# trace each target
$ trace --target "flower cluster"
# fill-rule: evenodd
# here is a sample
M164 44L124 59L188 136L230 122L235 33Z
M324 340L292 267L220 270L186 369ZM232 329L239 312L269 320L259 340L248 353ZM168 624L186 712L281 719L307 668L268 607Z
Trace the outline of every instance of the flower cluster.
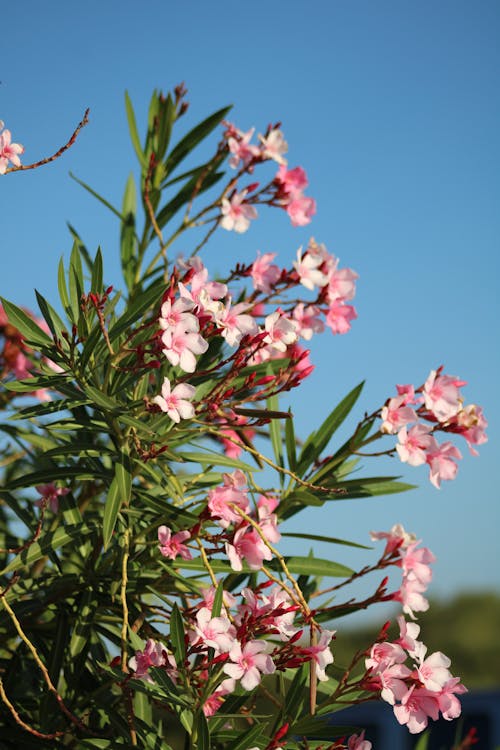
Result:
M21 167L20 155L24 152L24 147L17 143L13 143L11 140L11 134L10 130L4 128L4 122L0 119L0 174L5 174L8 166L9 162L15 166L13 167Z
M377 642L371 649L365 664L367 671L362 685L366 689L380 692L381 698L393 706L395 715L400 724L406 724L411 733L421 732L427 725L429 717L436 721L440 711L445 719L449 720L459 717L461 709L457 695L466 692L466 688L449 671L450 659L439 651L427 656L427 647L417 639L421 627L414 622L408 622L401 615L398 619L400 637L393 642L384 641ZM393 559L403 572L402 584L398 592L393 595L393 599L402 602L404 612L414 619L414 611L427 611L429 604L422 594L431 582L432 574L429 564L436 560L430 549L424 547L417 549L419 544L414 535L407 533L399 523L388 532L371 532L372 540L386 539L384 555ZM406 664L408 657L413 661L411 670Z
M487 423L481 407L474 404L464 406L463 398L459 389L467 383L455 377L443 374L441 368L430 373L423 386L417 389L410 385L397 385L398 396L388 399L381 412L382 423L380 431L389 434L398 434L398 443L396 449L400 460L412 466L428 464L430 481L439 489L442 480L450 480L455 478L458 468L456 460L463 458L457 447L450 441L439 444L435 437L437 431L462 435L466 441L472 454L477 455L474 445L480 445L488 440L485 431Z
M303 631L293 624L297 608L281 587L263 584L254 589L244 588L239 598L224 590L221 607L215 612L216 588L203 589L200 603L185 612L187 654L184 664L178 666L171 651L160 642L149 639L142 651L138 651L128 663L136 678L153 680L148 672L150 667L164 667L173 683L183 680L187 669L189 682L200 695L204 695L203 710L208 717L220 709L225 697L241 687L244 691L251 691L259 685L263 676L314 661L319 679L326 680L325 667L334 661L329 645L335 633L321 629L315 645L299 644ZM221 665L214 679L210 677L209 670L215 665ZM206 683L211 678L211 693L206 695Z
M268 128L265 135L259 135L259 143L251 144L254 129L244 132L230 123L226 123L225 139L227 149L231 155L229 163L232 168L238 171L238 177L246 173L252 174L256 165L265 161L272 160L278 164L279 168L273 180L266 187L259 190L259 183L253 183L239 192L235 189L226 197L222 197L220 226L227 230L233 230L239 233L245 232L249 227L250 221L258 217L255 204L264 203L282 208L288 213L293 226L303 226L308 224L316 211L316 204L314 199L303 194L308 184L306 173L302 167L287 169L287 162L284 156L288 148L282 132L278 126Z

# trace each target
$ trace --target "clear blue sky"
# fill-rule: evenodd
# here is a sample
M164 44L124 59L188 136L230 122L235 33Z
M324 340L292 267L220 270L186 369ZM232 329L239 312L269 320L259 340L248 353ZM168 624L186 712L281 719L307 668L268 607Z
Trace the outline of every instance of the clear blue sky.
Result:
M421 384L431 368L445 363L447 372L469 380L465 398L483 404L490 422L490 441L474 459L465 451L458 478L438 492L428 482L426 468L407 470L397 461L367 464L366 473L394 472L420 484L420 490L397 497L337 503L308 518L308 529L365 542L369 529L384 529L399 521L419 535L438 557L431 593L449 596L463 587L500 588L498 571L500 515L498 482L499 262L500 5L492 0L355 1L320 0L315 2L253 3L130 1L71 3L53 0L48 3L23 3L3 35L0 59L0 117L25 146L25 163L53 152L67 139L87 106L92 119L73 149L57 162L35 172L0 179L2 218L0 293L20 304L34 307L33 286L49 296L55 296L57 260L71 248L65 221L72 221L91 249L103 245L108 283L117 283L117 227L111 215L67 176L70 170L119 205L125 178L135 166L124 114L123 93L128 88L141 123L152 88L169 89L184 80L189 90L191 125L227 102L235 104L232 119L243 129L281 119L290 148L289 162L305 166L319 210L312 226L294 230L281 212L261 212L261 219L243 236L219 232L205 257L208 266L223 271L236 258L253 258L256 250L277 252L284 265L312 234L360 275L356 304L360 318L346 337L320 336L313 343L312 354L317 370L291 403L304 436L357 381L368 379L359 412L374 409L393 393L395 382ZM371 556L346 557L335 549L323 551L342 561L363 565Z

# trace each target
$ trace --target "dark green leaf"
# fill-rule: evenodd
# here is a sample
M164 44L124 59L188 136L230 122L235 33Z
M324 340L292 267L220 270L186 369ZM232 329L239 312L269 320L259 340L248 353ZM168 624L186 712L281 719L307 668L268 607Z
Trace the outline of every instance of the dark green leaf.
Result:
M75 176L71 171L70 174L71 178L75 180L79 184L104 205L121 220L123 221L124 219L120 212L109 203L105 198L100 195L95 191L88 185Z
M371 549L371 547L357 543L341 539L326 536L304 533L300 533L282 532L282 537L300 538L309 540L336 544L339 545L344 545L364 549Z
M231 108L230 106L219 110L201 122L186 135L174 148L171 152L166 161L166 174L171 173L177 166L195 147L199 143L211 133L227 115Z
M125 101L126 111L130 135L133 146L142 168L147 170L147 161L145 158L141 145L136 123L135 115L132 103L128 94L128 92L125 92Z
M305 472L319 457L328 444L332 436L351 411L359 396L363 387L364 383L362 382L351 391L332 411L317 431L313 432L306 441L304 445L298 461L297 473L302 477Z
M184 663L186 656L185 642L183 620L176 603L174 603L171 613L170 624L170 638L172 643L172 647L178 666Z
M199 710L196 717L196 727L197 745L196 743L197 750L211 750L210 741L210 734L207 720L202 710Z
M23 566L30 566L42 557L64 546L70 542L78 540L84 537L90 533L91 529L82 523L81 525L64 528L60 526L53 532L46 532L39 541L33 543L25 550L14 557L0 574L3 575L16 570Z
M6 314L9 321L13 326L19 330L28 343L33 344L37 344L46 347L52 347L53 343L50 337L40 329L38 325L33 321L31 317L20 308L2 297L0 297Z
M91 291L98 295L102 294L103 290L103 262L101 250L102 249L98 248L93 262L91 278Z
M285 557L286 564L290 573L301 575L325 577L347 577L352 576L353 570L341 564L328 560L312 557L292 556L294 557ZM277 567L277 562L273 561L271 567Z

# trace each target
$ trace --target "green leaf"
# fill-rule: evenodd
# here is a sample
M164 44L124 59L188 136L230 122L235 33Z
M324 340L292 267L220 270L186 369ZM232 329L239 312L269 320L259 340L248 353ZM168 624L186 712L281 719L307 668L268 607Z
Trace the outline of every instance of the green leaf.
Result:
M116 216L121 220L124 221L124 218L119 211L108 202L105 198L100 195L84 182L78 178L70 171L70 177L74 180L79 184L104 205Z
M290 410L289 412L289 418L285 420L285 444L289 469L295 473L297 465L296 446L297 444L295 435L293 418Z
M304 445L298 463L297 472L301 477L305 472L319 457L328 444L333 435L343 422L351 411L359 396L365 382L362 382L351 391L332 411L317 431L311 433Z
M122 213L125 218L121 225L120 248L121 262L123 275L129 291L134 287L136 269L138 261L137 254L136 216L137 206L137 202L135 182L132 172L128 178L125 189L122 206Z
M171 613L170 622L170 638L172 643L172 647L178 666L184 663L186 656L184 629L182 617L176 603L174 603Z
M304 533L300 533L282 532L282 537L300 538L309 540L349 546L362 549L371 549L371 547L357 543L341 539L326 536Z
M271 419L269 425L269 429L273 451L276 463L278 466L283 467L284 463L282 446L281 423L276 419ZM267 398L267 404L268 410L277 412L279 408L279 402L277 394ZM280 472L280 480L283 484L283 476Z
M232 107L228 106L217 111L196 126L184 136L171 152L165 163L166 173L171 173L184 158L205 138L215 129L226 116Z
M76 323L70 303L66 282L66 278L63 260L61 256L58 267L58 286L61 302L66 313L70 318L73 323Z
M105 412L110 412L114 413L123 409L123 406L110 397L106 394L90 385L86 385L84 388L86 394L91 402L92 402Z
M335 494L334 500L344 500L392 494L403 492L417 487L418 486L400 482L394 481L398 477L374 477L372 478L362 478L355 480L342 481L337 483L333 480L332 481L336 488L344 491L343 493Z
M0 576L14 571L23 566L30 566L44 556L64 546L70 542L79 540L91 533L91 529L83 524L69 527L59 526L54 532L46 532L40 540L34 543L13 558L4 570L0 572Z
M223 601L224 590L222 580L218 585L215 594L214 598L211 612L212 618L219 617L221 612Z
M353 574L353 570L341 564L328 560L312 557L294 556L292 557L285 557L286 564L290 572L294 574L303 575L325 577L348 577ZM277 568L277 561L272 561L269 567Z
M196 717L196 735L197 741L196 746L197 750L211 750L210 741L210 733L207 720L202 710L199 710Z
M52 347L53 343L50 337L40 329L38 325L33 321L31 317L20 308L2 297L0 297L2 303L6 314L9 321L13 326L19 330L28 343L33 344L37 344L46 347Z
M116 523L119 510L121 506L122 502L119 485L116 476L115 476L110 485L104 509L103 524L103 541L104 549L106 550L112 537Z
M109 334L110 341L113 342L124 332L129 331L130 327L140 319L144 312L156 304L158 307L163 293L165 289L165 283L162 277L153 282L146 290L135 296L124 313L110 329Z
M215 452L199 452L184 451L178 456L179 460L185 459L185 461L198 463L203 466L213 465L216 466L225 466L249 472L254 472L256 468L251 465L245 463L237 459L232 459L222 454L219 454Z
M304 700L304 695L309 673L309 665L303 663L297 670L292 681L286 688L284 712L286 718L294 718L298 716Z
M237 739L228 746L228 750L248 750L248 748L256 745L261 739L265 728L265 724L257 722L257 723L244 733L239 735Z
M63 331L67 332L67 327L63 322L57 313L39 292L35 288L35 293L40 310L55 339L58 339L63 345L65 341L62 335Z
M103 292L103 262L102 255L100 247L97 250L94 260L92 268L91 283L91 291L96 294L99 295Z
M430 730L428 730L422 734L418 740L418 741L414 747L414 750L427 750L431 734Z
M131 100L127 91L125 93L125 104L128 123L130 136L135 151L142 168L143 169L147 169L147 161L141 146L140 140L137 128L134 110Z

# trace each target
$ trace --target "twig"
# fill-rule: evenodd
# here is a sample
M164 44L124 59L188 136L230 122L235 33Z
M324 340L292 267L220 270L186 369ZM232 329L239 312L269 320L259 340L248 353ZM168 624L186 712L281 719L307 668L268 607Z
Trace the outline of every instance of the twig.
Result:
M88 124L88 115L91 109L87 108L82 119L74 131L67 143L51 156L31 164L11 167L6 169L6 173L17 171L24 171L37 168L53 161L57 159L74 144L79 133L84 126Z
M53 733L47 734L40 732L32 727L22 720L19 714L12 703L11 703L6 694L1 677L0 678L0 697L10 712L16 723L29 733L42 740L52 740L64 735L65 731L58 731Z

